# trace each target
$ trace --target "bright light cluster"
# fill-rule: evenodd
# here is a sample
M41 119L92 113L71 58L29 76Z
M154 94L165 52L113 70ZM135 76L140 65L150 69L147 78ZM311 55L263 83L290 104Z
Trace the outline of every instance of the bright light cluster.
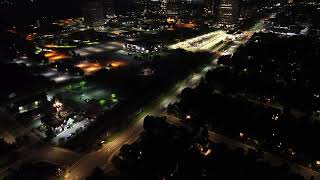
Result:
M76 67L78 67L82 69L85 73L86 75L90 75L98 71L104 67L99 63L94 63L84 62L86 63L81 63L76 65Z
M63 59L68 58L68 56L62 53L60 53L56 51L51 51L47 53L46 52L45 57L47 57L51 63L52 62L58 61Z

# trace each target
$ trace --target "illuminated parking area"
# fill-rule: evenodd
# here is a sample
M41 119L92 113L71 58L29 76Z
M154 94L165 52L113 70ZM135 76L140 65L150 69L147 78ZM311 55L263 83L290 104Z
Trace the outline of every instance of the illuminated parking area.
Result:
M101 48L89 47L87 48L86 48L88 52L90 52L99 53L105 51Z
M77 46L63 45L49 44L45 45L44 46L44 47L49 48L74 48Z
M225 31L217 31L213 32L199 36L194 38L188 39L182 42L177 43L170 46L168 47L171 49L180 49L178 48L184 49L190 51L209 50L217 44L223 41L227 38L227 35Z
M194 23L190 22L188 23L178 23L176 24L177 28L187 28L192 29L197 27L198 25Z
M122 49L117 51L116 50L116 54L122 55L126 55L124 56L128 55L128 51L126 51Z
M214 47L219 43L224 41L226 39L227 35L228 34L226 34L220 33L222 34L218 34L220 35L213 38L210 38L210 39L202 43L197 47L196 48L196 49L203 50L210 50Z
M63 139L63 141L67 141L70 136L70 135L75 134L78 130L78 133L80 128L81 132L83 130L90 124L90 121L88 120L82 120L82 121L72 124L72 127L69 128L65 130L60 133L55 137L52 140L53 143L57 145L58 145L60 140Z
M74 77L69 75L63 75L59 76L52 79L57 83L62 83L68 81L72 79L74 79Z
M68 58L70 58L70 56L68 56L62 53L55 51L51 51L47 53L43 56L47 57L50 62L54 62L62 60Z
M67 73L62 73L56 70L56 69L51 68L49 69L45 72L41 73L41 75L47 78L56 82L57 83L62 83L66 82L70 80L79 79L82 77L78 76L74 76L70 75Z
M137 40L136 38L129 38L125 39L126 41L133 42Z
M111 60L110 65L114 68L122 67L123 66L127 66L128 64L128 62L120 60Z
M127 32L127 31L119 29L115 29L115 30L110 33L115 35L118 36L122 33Z
M75 76L71 75L68 73L59 72L57 69L53 68L49 68L49 69L43 71L39 73L41 75L47 78L56 82L57 83L61 83L66 82L70 80L79 79L82 77L80 76ZM24 64L27 66L36 66L40 64L40 63L28 61L30 60L25 56L23 56L17 59L14 59L12 63L20 64ZM37 74L38 76L38 73Z
M128 62L123 60L112 59L110 60L104 60L106 61L100 60L92 62L85 61L75 65L76 67L80 68L84 71L85 75L91 75L100 70L104 68L109 68L109 69L121 67L126 66L129 64ZM102 63L97 63L100 62Z
M85 75L90 75L98 71L104 67L99 63L92 63L88 62L84 62L76 65L75 66L82 69L85 73Z
M227 51L222 54L225 55L226 55L235 53L239 46L240 45L234 45L230 47Z
M110 42L101 44L94 46L86 47L79 49L75 50L75 52L81 56L88 56L93 55L98 53L114 51L121 49L123 45L123 43L114 41L115 42Z
M44 73L40 74L43 75L45 77L49 78L57 75L59 73L57 71L51 70L49 71L48 71Z
M25 64L27 67L32 66L32 63L28 61L26 60L28 59L24 59L20 58L21 59L15 59L14 58L13 63L20 64Z
M20 56L14 59L13 59L10 63L20 64L18 65L22 64L26 65L28 67L40 65L42 64L42 62L36 61L33 60L28 58L26 55L21 55L23 56Z
M51 141L56 144L61 143L58 141L66 142L75 135L75 133L79 132L85 129L90 123L94 121L98 114L102 112L102 110L110 109L119 102L119 98L117 94L113 92L108 88L99 86L99 85L82 80L83 81L74 82L70 83L63 87L58 88L48 92L47 95L48 100L52 100L55 96L59 95L65 102L69 102L72 106L72 108L79 108L80 106L81 111L86 113L77 114L69 119L71 125L64 128L59 127L57 136Z

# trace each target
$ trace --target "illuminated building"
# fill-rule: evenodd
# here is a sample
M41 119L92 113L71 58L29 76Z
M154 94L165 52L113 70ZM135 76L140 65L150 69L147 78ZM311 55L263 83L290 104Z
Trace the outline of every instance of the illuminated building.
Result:
M161 3L161 12L162 14L166 14L167 10L168 0L162 0Z
M115 0L102 0L103 2L103 11L104 17L113 16L115 15Z
M220 2L219 9L219 13L218 22L221 27L231 28L236 26L237 21L239 13L239 0L221 0Z
M83 63L77 64L76 67L80 68L84 71L86 75L90 75L98 71L104 67L99 63L93 63L85 62Z
M104 19L103 12L103 2L100 0L87 0L83 8L84 22L87 26L92 26L98 22L103 20Z
M137 11L138 12L142 14L144 16L152 14L157 14L162 12L162 1L164 0L136 0L135 3L136 3Z
M169 15L177 15L178 13L178 3L180 6L182 5L177 2L179 1L177 0L160 0L160 9L162 10L160 10L162 14Z
M48 57L49 62L53 62L61 60L70 57L66 55L65 54L54 51L52 51L47 53L44 55L47 59Z
M125 49L130 52L132 52L146 54L159 52L165 47L160 43L154 42L140 41L137 41L133 42L127 43L122 47Z
M204 4L205 2L205 0L182 0L185 2L191 4Z
M10 98L8 101L8 108L12 109L13 111L18 113L21 114L37 109L44 103L46 99L46 95L45 93L41 93L36 95L28 96L16 96L16 94L15 93L11 93L15 95L11 97Z

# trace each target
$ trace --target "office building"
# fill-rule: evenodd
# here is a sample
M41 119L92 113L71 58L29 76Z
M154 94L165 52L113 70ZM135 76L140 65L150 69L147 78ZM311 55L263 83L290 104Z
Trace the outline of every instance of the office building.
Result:
M218 18L218 23L221 27L230 28L235 27L237 23L239 14L239 0L220 0Z
M103 1L99 0L87 0L87 2L85 2L83 9L84 21L85 25L90 26L92 26L99 22L100 22L104 19L103 6Z

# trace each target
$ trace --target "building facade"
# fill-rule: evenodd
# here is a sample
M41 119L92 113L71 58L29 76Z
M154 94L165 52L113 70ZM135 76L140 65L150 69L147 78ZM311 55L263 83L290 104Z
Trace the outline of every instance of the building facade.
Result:
M84 21L85 25L89 26L93 26L98 23L102 21L103 21L104 17L103 5L103 1L99 0L87 0L84 4L83 11Z
M104 17L114 16L116 14L115 9L115 0L103 0L103 4L102 2L103 8L103 13Z
M219 6L218 19L218 24L220 27L231 28L235 27L237 23L239 14L239 4L240 6L239 0L220 0Z

